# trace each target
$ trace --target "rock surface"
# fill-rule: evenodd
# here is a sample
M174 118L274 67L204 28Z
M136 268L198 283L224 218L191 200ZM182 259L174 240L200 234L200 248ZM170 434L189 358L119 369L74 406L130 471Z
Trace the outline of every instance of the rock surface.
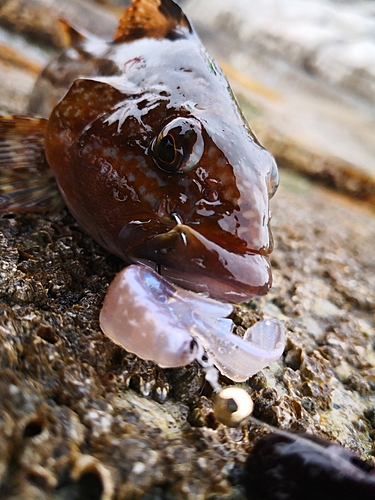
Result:
M267 431L262 424L251 420L238 429L227 429L215 420L212 409L212 395L198 366L194 364L184 368L163 370L148 362L141 361L110 342L99 330L98 315L108 285L123 263L103 250L82 232L70 214L66 210L54 217L35 215L8 216L0 220L0 492L1 499L206 499L244 499L238 479L248 452L258 437ZM243 384L254 398L256 419L283 429L307 431L342 444L374 463L375 413L375 257L373 246L375 239L375 218L373 210L359 202L332 192L294 174L282 170L280 188L272 204L274 234L276 245L272 258L275 282L270 295L237 308L235 319L239 333L255 321L267 315L283 319L287 328L288 341L284 357ZM14 99L8 99L9 80L0 81L0 104L3 112L22 112L37 72L34 64L39 66L52 50L30 45L29 40L4 30L4 39L14 52L8 60L0 59L17 92ZM44 2L29 2L33 7ZM253 108L246 103L247 114Z

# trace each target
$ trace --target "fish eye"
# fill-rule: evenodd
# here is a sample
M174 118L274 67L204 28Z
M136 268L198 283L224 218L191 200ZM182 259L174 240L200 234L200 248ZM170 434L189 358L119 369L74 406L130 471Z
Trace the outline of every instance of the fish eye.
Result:
M151 143L151 152L154 162L158 168L168 173L185 173L194 169L202 157L204 149L204 143L202 135L202 127L199 121L193 118L184 118L180 117L174 119L165 126Z
M267 180L268 196L270 200L273 197L277 190L279 183L279 179L278 168L276 163L273 157L272 157L271 162L272 160L272 163L270 171L267 177Z

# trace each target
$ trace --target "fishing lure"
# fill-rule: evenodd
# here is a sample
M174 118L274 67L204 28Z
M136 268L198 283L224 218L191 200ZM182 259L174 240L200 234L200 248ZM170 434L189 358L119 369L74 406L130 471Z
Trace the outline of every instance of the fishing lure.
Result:
M0 121L0 212L16 212L57 210L61 205L61 196L78 222L99 244L128 263L150 270L138 272L138 276L153 282L156 288L145 286L139 300L147 317L147 308L155 301L154 289L168 290L166 304L159 298L159 308L179 321L180 317L170 305L174 301L200 310L213 308L221 316L214 319L210 311L201 329L192 336L192 326L175 326L158 336L157 309L148 328L142 322L142 334L138 338L130 325L137 321L130 309L126 320L104 312L118 310L121 278L128 277L135 293L139 284L130 270L110 286L101 318L102 329L127 349L164 366L175 366L183 349L186 363L196 356L196 345L202 345L223 371L234 380L246 378L259 368L250 365L236 374L234 369L224 371L232 351L246 351L253 341L236 338L225 319L232 306L215 305L203 298L183 297L180 287L226 302L242 302L268 292L272 282L269 255L272 250L269 203L278 186L278 173L274 159L259 143L243 116L221 69L207 53L180 7L171 0L134 0L125 11L113 40L108 42L63 23L71 45L42 72L30 102L30 113L45 117L3 117ZM283 335L277 322L272 322L266 327L269 351L281 353ZM201 334L211 320L215 326L210 334ZM266 363L273 357L261 353ZM173 289L160 276L177 286ZM255 341L253 352L259 357ZM225 336L226 349L220 343Z
M100 323L103 330L112 340L144 359L155 361L161 367L173 367L186 365L197 359L202 365L201 356L208 355L220 372L232 380L238 382L242 382L281 356L284 348L284 330L281 322L274 319L263 320L250 327L242 338L232 333L234 323L228 317L233 311L233 306L228 303L223 303L173 285L145 266L130 265L117 275L108 289L100 315ZM152 331L152 336L147 334Z

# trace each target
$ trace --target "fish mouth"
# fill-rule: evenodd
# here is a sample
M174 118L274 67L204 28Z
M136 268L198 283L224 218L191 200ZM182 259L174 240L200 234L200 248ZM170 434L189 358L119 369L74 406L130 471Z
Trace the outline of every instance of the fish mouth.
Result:
M194 229L179 222L174 228L167 232L152 237L132 248L130 254L132 263L141 263L153 267L163 276L174 283L184 288L198 292L203 292L216 299L236 303L245 302L253 298L267 293L272 283L271 269L268 257L257 253L250 252L242 254L232 252L211 241Z

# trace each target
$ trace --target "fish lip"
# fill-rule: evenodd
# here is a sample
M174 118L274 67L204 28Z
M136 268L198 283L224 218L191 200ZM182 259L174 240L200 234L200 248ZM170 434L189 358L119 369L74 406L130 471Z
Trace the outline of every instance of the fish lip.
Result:
M226 302L236 303L247 302L257 296L265 295L269 290L272 283L271 271L268 275L268 279L262 284L250 287L244 283L240 283L234 280L226 281L219 278L210 276L205 274L193 273L188 270L183 271L170 267L159 265L157 270L161 275L175 284L198 293L203 293L214 299L220 300ZM265 261L265 266L270 270L270 266ZM267 258L260 256L263 259L268 262Z
M141 263L152 267L167 279L180 286L187 289L208 294L212 298L235 303L248 301L257 296L266 294L271 286L272 280L271 269L268 256L250 250L245 253L235 253L213 242L194 229L178 221L174 228L167 232L154 236L132 248L130 256L131 263Z

